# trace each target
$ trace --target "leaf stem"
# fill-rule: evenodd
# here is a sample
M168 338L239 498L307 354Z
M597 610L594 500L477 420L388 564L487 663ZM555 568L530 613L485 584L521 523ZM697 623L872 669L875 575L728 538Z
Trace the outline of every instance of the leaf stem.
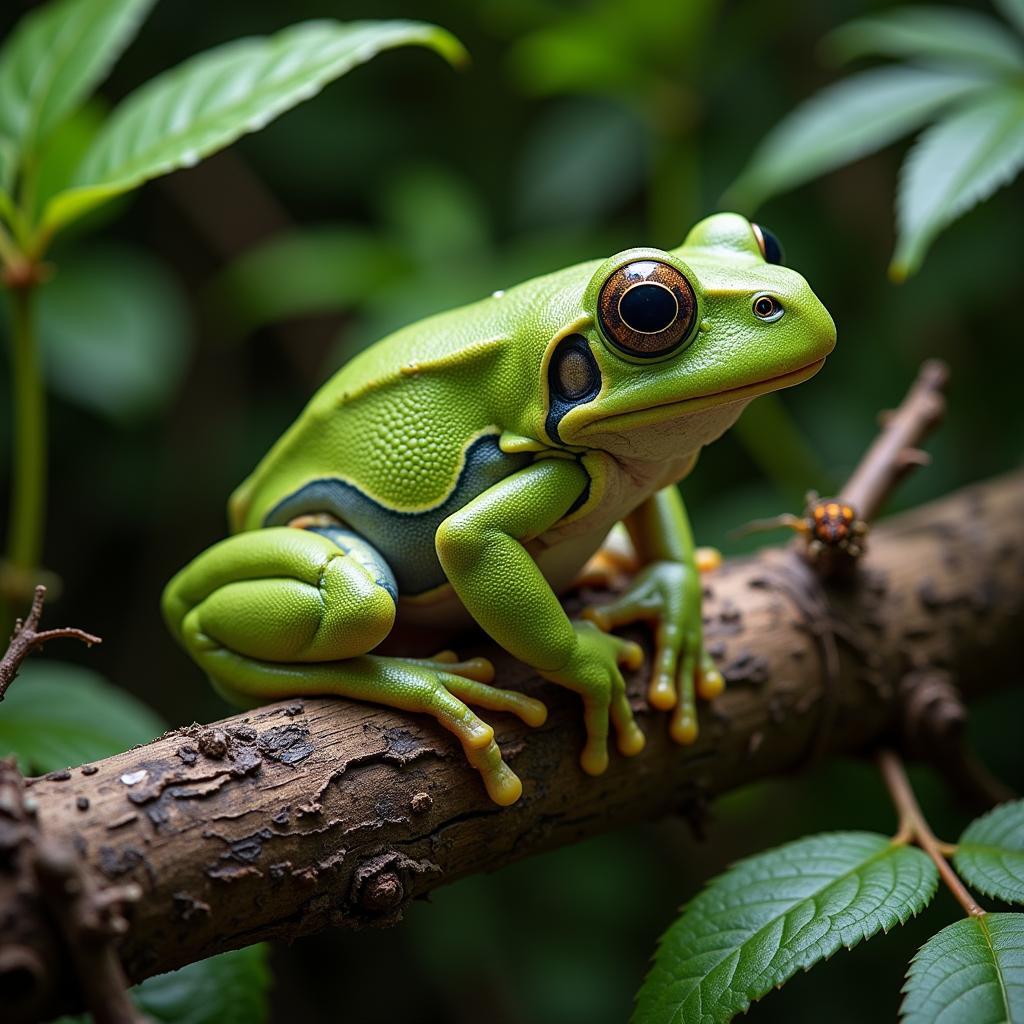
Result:
M897 754L889 750L882 750L877 757L882 776L899 816L899 825L892 842L902 844L914 842L933 860L941 878L968 916L983 917L986 913L969 892L946 859L954 847L937 839L927 822L913 792L902 761Z
M12 480L6 568L15 582L34 573L38 569L41 558L46 495L46 412L35 326L35 286L27 281L23 286L10 288L12 314L11 349L13 428ZM0 608L0 628L6 633L12 621L13 594L7 594Z
M5 266L13 267L23 262L24 259L15 244L13 239L1 221L0 224L0 260Z

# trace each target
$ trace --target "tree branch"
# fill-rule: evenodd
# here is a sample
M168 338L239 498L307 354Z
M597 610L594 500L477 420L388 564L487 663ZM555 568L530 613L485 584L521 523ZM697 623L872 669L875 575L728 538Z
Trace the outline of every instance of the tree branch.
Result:
M839 494L839 500L853 505L860 517L866 521L874 519L881 506L902 479L916 467L929 464L929 456L917 447L926 435L938 425L945 413L944 391L949 375L948 367L941 360L933 359L924 363L915 382L897 410L881 414L881 431Z
M130 981L262 939L296 937L327 926L357 927L396 921L405 903L446 882L635 821L699 807L717 793L803 766L828 716L823 753L862 751L899 736L902 679L911 671L937 664L954 673L967 700L1012 679L1024 623L1024 537L1017 512L1024 502L1024 473L971 488L877 527L858 575L848 586L829 592L793 549L777 549L727 564L706 579L706 638L730 685L724 695L701 711L701 736L691 749L670 743L665 715L649 713L643 702L644 672L634 674L628 685L649 745L637 759L614 758L607 774L595 779L580 772L581 717L578 705L493 648L462 649L494 658L502 684L542 693L552 709L547 724L535 731L495 716L501 749L526 784L523 799L510 809L493 806L450 736L427 719L348 701L312 699L279 703L205 727L191 726L97 764L33 780L28 791L44 835L74 844L93 875L106 884L136 882L144 891L119 949ZM0 889L1 941L33 955L55 972L47 1012L75 1005L73 970L59 957L48 959L41 943L49 928L41 908L5 906ZM39 1020L8 999L9 1020Z

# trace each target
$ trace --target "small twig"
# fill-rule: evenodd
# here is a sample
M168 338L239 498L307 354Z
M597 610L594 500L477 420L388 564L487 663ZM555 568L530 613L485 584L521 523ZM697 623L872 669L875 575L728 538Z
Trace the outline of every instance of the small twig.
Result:
M839 500L854 507L862 520L871 521L897 484L915 467L926 464L929 457L916 446L939 424L945 412L944 390L950 373L945 363L932 359L923 364L917 378L898 408L882 417L882 430L839 493Z
M61 638L70 638L79 640L89 646L101 643L101 638L78 628L64 627L42 630L38 630L47 588L40 584L35 589L32 605L29 613L25 620L17 620L14 631L7 649L0 661L0 700L2 700L7 690L19 671L21 664L30 652L41 647L50 640Z
M913 792L901 760L893 751L883 750L878 755L879 768L899 816L898 830L892 841L903 844L914 842L933 860L940 876L967 915L978 917L984 916L986 912L975 900L946 859L953 849L950 845L939 841L930 828Z
M922 365L917 378L898 408L881 416L882 429L837 496L821 498L814 492L808 492L804 509L800 515L789 513L748 523L737 534L783 527L791 529L802 536L794 546L822 580L850 579L866 549L865 539L870 521L874 519L894 488L914 467L928 464L929 456L917 447L928 433L940 422L945 410L944 390L950 372L940 360L929 360Z

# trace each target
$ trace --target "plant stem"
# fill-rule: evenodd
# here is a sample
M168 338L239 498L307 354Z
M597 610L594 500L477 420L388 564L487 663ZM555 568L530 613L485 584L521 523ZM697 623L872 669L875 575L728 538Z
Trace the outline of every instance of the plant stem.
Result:
M15 578L24 577L27 581L40 564L46 496L46 412L35 327L34 285L27 284L10 290L12 311L11 352L13 429L12 458L12 478L7 556L7 568ZM0 628L7 632L13 618L9 599L0 608Z
M7 266L14 266L22 262L23 258L6 228L2 222L0 222L0 260Z
M968 916L981 917L987 913L976 901L945 858L952 850L949 844L941 843L931 830L915 797L901 759L893 751L883 750L878 755L879 768L899 816L899 826L893 841L897 843L915 842L934 862L942 879Z

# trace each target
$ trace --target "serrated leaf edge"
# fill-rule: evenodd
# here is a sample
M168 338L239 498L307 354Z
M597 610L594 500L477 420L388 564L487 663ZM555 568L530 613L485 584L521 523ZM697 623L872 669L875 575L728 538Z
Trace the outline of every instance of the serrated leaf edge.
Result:
M679 915L662 936L652 957L651 971L657 966L657 959L671 931L699 898L713 889L718 883L738 869L768 855L813 839L860 837L887 838L881 834L864 831L837 831L815 834L736 861L722 873L709 881L699 893L681 907ZM867 860L850 870L829 880L822 891L854 876L868 866L900 849L915 850L932 869L928 877L927 891L922 895L920 906L910 909L905 916L899 911L894 912L901 926L928 906L938 889L938 871L924 852L912 846L890 841ZM778 989L800 969L805 973L818 963L828 962L838 949L805 963L792 961L793 971L760 995L748 1000L744 995L745 1005L740 1012L745 1014L753 1003L758 1001L774 988ZM744 941L744 945L753 941L762 931L776 924L792 911L792 907L764 924ZM847 944L840 941L840 947L848 951L878 932L866 934L862 931L852 943ZM727 955L704 970L704 978L728 960ZM670 1019L674 1022L680 1006L676 1006ZM801 898L801 903L814 898L817 893ZM888 934L890 928L878 925L883 934Z

